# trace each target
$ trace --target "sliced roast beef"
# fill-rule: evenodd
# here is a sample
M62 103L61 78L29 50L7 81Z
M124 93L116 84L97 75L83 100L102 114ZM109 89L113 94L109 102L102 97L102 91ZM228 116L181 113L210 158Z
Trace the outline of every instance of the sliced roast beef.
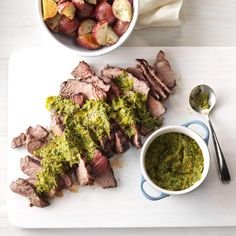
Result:
M141 128L140 126L139 132L141 135L146 136L154 129L148 129L147 127L143 126Z
M141 68L137 67L129 67L125 70L128 72L132 74L132 75L140 80L147 82L145 76L144 77L143 72Z
M128 139L127 138L124 133L123 133L121 129L117 129L115 132L115 153L120 154L118 153L123 153L128 150L130 146L129 143Z
M104 188L108 188L117 187L117 183L112 169L110 165L109 161L100 151L96 150L92 161L92 172L96 183L99 185Z
M90 67L86 62L82 61L81 61L77 67L73 70L71 74L75 77L73 78L84 79L93 75L94 73Z
M104 81L98 77L96 76L91 76L83 80L84 82L91 83L96 87L100 88L101 89L106 92L108 92L110 90L111 86L112 85L104 83Z
M157 78L159 78L153 73L154 71L154 69L148 64L146 60L142 59L137 59L137 60L139 63L139 65L138 65L143 71L144 76L151 86L152 90L153 90L158 94L157 98L160 99L165 100L168 96L169 95L162 86L159 82L160 80L161 82L160 78L158 82Z
M74 95L77 94L81 93L85 95L87 99L98 100L105 100L106 98L106 93L101 89L95 86L91 83L84 82L77 79L69 79L69 80L62 83L60 89L60 95L64 98L73 98Z
M167 85L168 88L172 90L176 85L176 75L173 71L169 63L166 59L165 57L165 53L162 51L160 51L157 55L156 61L154 66L156 71L157 71L158 75L160 75L160 78L165 85Z
M107 157L109 158L113 156L112 146L109 137L103 137L100 141L101 148L101 152Z
M27 148L28 152L32 154L32 153L43 145L47 138L49 134L49 133L46 128L43 127L39 125L38 124L35 128L30 126L26 131L26 134L21 133L19 136L14 138L12 142L12 148L23 146Z
M22 173L24 173L30 177L34 178L39 171L41 171L42 167L40 165L40 161L42 161L38 158L33 156L31 156L28 155L23 158L21 158L20 163L21 170L24 172Z
M30 135L27 136L26 144L25 146L27 150L30 154L34 154L34 152L40 148L45 144L45 140L37 140L35 139Z
M152 96L149 96L147 103L148 109L152 115L153 117L158 118L159 118L165 113L166 109L161 102L156 99Z
M63 175L59 178L63 181L62 184L63 182L63 187L66 188L70 188L71 187L73 183L72 178L69 174L65 174ZM60 187L62 187L61 185Z
M59 136L61 136L63 134L65 127L64 120L63 122L63 117L61 115L57 114L57 112L53 110L51 112L51 122L50 127L54 135Z
M137 148L135 149L140 149L142 146L142 142L140 134L138 129L136 127L135 129L135 133L133 137L132 138L131 143Z
M13 149L16 148L23 146L24 146L26 141L27 137L24 133L21 133L20 135L14 138L13 139L11 145L11 146Z
M46 137L50 134L49 133L46 128L42 127L44 126L37 125L35 128L30 126L26 131L26 135L28 136L30 135L33 139L38 140L42 140L46 138L48 138Z
M108 65L104 67L101 72L102 76L110 77L111 78L115 78L119 76L120 74L124 72L124 69L117 67L113 67Z
M113 79L110 79L112 78L106 76L102 76L101 78L105 84L109 84L110 85L110 89L107 94L108 99L110 102L113 98L121 95L121 92L118 86L114 83Z
M112 78L107 76L101 76L101 78L105 84L110 84L112 82Z
M92 185L94 181L94 179L91 173L91 165L85 160L87 159L81 158L79 165L75 167L75 172L78 182L81 186L88 185Z
M126 74L130 77L128 78L132 78L133 82L133 87L132 89L133 91L144 95L147 96L150 89L146 82L138 79L131 74L132 73L128 73Z
M134 76L130 73L129 73L125 70L121 68L115 67L106 66L102 71L102 75L104 76L108 76L114 79L118 77L120 75L124 73L126 73L129 78L132 79L133 83L133 88L131 89L135 92L140 93L146 96L148 93L150 89L148 85L147 85L145 81L140 80Z
M75 94L72 98L73 101L81 107L83 106L86 100L86 98L84 94L82 93L77 93L79 94Z
M61 190L59 187L58 188L50 190L48 193L44 193L44 197L45 195L47 199L51 199L57 196L57 195ZM29 178L25 180L35 189L35 185L37 181L37 179L35 178Z
M34 188L37 180L36 178L27 178L26 181L31 185L32 185Z
M49 205L49 202L41 196L39 196L36 192L34 188L30 183L25 180L21 178L16 179L18 180L12 182L10 186L11 190L14 192L26 197L30 200L30 206L34 206L42 208L43 207L45 207Z

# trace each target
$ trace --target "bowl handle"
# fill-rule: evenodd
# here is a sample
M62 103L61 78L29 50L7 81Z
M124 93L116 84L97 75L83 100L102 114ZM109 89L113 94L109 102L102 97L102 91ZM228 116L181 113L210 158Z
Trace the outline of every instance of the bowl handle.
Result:
M205 138L203 138L206 143L208 144L210 133L208 128L202 121L196 120L192 120L194 121L185 122L187 123L182 124L182 126L188 127L192 124L196 124L201 126L206 132L206 134Z
M150 196L148 193L147 194L144 188L144 183L147 181L142 175L140 187L142 192L147 199L154 201L160 200L164 198L169 196L170 195L160 192L159 196L155 197Z

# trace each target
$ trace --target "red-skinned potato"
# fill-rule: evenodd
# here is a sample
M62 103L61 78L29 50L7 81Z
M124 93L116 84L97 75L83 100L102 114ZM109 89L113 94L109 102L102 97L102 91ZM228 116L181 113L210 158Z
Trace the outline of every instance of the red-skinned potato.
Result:
M77 30L79 26L79 22L78 19L74 18L73 20L70 19L65 16L62 16L60 20L59 21L59 31L65 34L68 34L73 32Z
M114 25L113 29L115 33L119 36L121 36L125 33L128 28L130 23L129 22L125 22L120 20L117 20Z
M101 47L94 39L91 33L89 34L83 35L79 35L76 40L77 43L82 47L89 49L97 49Z
M76 9L81 9L83 6L85 2L84 0L72 0L72 3L75 5Z
M96 24L96 22L90 19L89 19L82 21L78 30L78 35L86 35L84 34L92 33L92 30L93 28Z
M110 45L108 46L115 44L119 39L119 37L113 30L110 26L108 26L107 31L107 45Z
M53 31L55 32L59 32L59 22L62 16L59 14L57 14L57 15L52 18L51 18L47 20L46 21L47 26Z
M107 43L107 31L108 23L104 21L100 22L97 22L95 26L93 27L92 31L92 35L95 41L100 45L106 45Z
M75 8L77 8L77 17L81 20L85 19L92 18L95 12L95 6L86 2L83 2L85 3L79 6Z
M124 21L131 22L133 14L133 9L129 1L127 0L114 0L113 4L112 5L112 9L113 13L118 20Z
M106 21L109 23L107 24L112 24L115 20L116 19L114 15L112 10L112 6L109 3L105 2L101 2L96 6L95 15L97 20L100 21Z
M60 14L65 16L72 20L74 19L75 14L76 10L74 4L71 2L64 2L60 4L57 7L57 9L59 13Z

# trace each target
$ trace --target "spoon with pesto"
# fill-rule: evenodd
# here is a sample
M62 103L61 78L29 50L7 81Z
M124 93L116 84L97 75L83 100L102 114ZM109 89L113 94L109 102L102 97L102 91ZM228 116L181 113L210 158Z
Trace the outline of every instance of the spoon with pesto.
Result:
M194 110L199 113L208 121L212 136L215 149L218 166L220 177L220 178L224 184L225 184L229 183L231 179L227 164L222 151L215 132L209 115L216 103L216 96L213 90L213 89L206 85L199 85L192 89L189 99L190 104L193 110Z

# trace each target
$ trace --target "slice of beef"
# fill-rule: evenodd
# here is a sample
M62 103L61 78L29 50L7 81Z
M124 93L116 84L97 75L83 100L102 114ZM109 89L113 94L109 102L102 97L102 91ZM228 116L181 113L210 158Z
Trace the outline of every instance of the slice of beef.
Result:
M159 51L159 52L157 55L156 61L154 66L156 71L157 71L158 75L160 75L160 78L165 85L167 85L168 88L172 90L176 85L176 75L173 71L169 63L166 59L165 57L165 53L163 51Z
M156 80L155 76L150 72L155 69L151 68L149 64L143 59L137 59L137 60L139 63L139 65L138 65L143 71L144 76L151 86L152 90L153 90L158 94L157 98L160 99L164 100L168 97L168 93L164 90L160 83Z
M64 121L62 116L58 114L57 113L56 111L52 110L51 113L51 122L50 127L54 135L59 136L61 136L63 134L65 127Z
M114 153L119 154L124 152L128 150L130 146L129 144L129 140L120 127L120 125L119 124L115 122L111 122L110 135L109 139L111 144L112 149Z
M30 126L26 131L26 134L22 133L17 137L14 138L11 145L13 149L14 148L22 146L26 147L29 153L32 153L39 148L45 143L49 133L46 128L42 127L44 126L37 125L35 128Z
M121 92L118 86L114 83L113 79L110 79L112 78L106 76L102 76L101 78L105 84L109 84L110 85L110 89L107 94L108 100L110 101L116 97L121 95Z
M166 109L161 102L156 99L152 96L149 96L147 103L148 110L149 110L153 117L158 118L160 118L166 111Z
M128 72L132 74L132 75L140 80L147 82L148 82L143 74L143 72L141 68L137 67L129 67L125 70Z
M138 59L139 62L143 64L146 68L148 73L155 82L162 88L163 92L168 93L166 94L170 94L172 91L173 90L169 88L162 80L153 66L150 65L146 60L142 59Z
M48 192L49 193L44 193L44 197L45 195L47 199L51 199L57 196L57 194L62 190L59 188L55 188L57 189L53 189ZM25 180L35 189L35 185L37 181L37 179L35 178L29 178Z
M118 153L123 153L128 150L130 146L129 143L128 139L127 138L121 129L117 129L115 132L115 153L120 154Z
M141 126L139 130L139 133L144 136L146 136L154 129L148 129L147 127L143 126Z
M112 78L107 76L101 76L101 78L105 84L111 84L112 82Z
M104 67L101 72L102 76L104 76L108 77L113 78L113 79L118 77L120 74L124 72L124 69L117 67L113 67L108 65Z
M92 172L96 183L102 187L104 188L108 188L117 187L117 183L112 169L110 165L109 161L100 151L96 150L92 161Z
M23 158L21 158L20 163L21 170L27 175L32 178L36 177L36 174L41 171L42 167L40 165L40 159L36 157L27 155Z
M72 98L73 101L81 107L83 106L86 100L86 98L84 94L82 93L77 93L79 94L75 94Z
M91 173L91 165L85 160L87 159L81 158L79 165L75 167L75 172L78 182L81 186L90 185L92 185L94 181L94 179Z
M101 147L101 151L105 156L109 158L113 156L112 146L110 141L109 137L103 137L100 141L99 139Z
M30 126L26 131L27 138L25 144L26 149L27 147L28 152L32 154L38 149L43 146L43 145L47 140L47 136L48 138L49 133L46 128L43 127L39 125L38 124L35 128Z
M94 73L90 67L86 62L82 61L81 61L77 67L73 70L71 74L73 74L71 75L75 77L73 78L84 79L93 75Z
M11 146L13 149L16 148L23 146L24 146L26 141L27 137L24 133L21 133L20 135L14 138L13 139L11 145Z
M44 126L37 125L35 128L30 126L26 131L26 135L28 136L30 135L33 139L37 140L41 140L47 138L47 137L49 134L49 133L46 128L42 127Z
M11 190L14 192L26 197L30 200L30 206L34 206L42 208L43 207L45 207L49 205L49 202L41 196L37 194L34 188L30 183L25 180L21 178L16 179L18 180L12 182L10 186Z
M34 188L37 180L35 179L37 178L27 178L26 181L31 185L32 185Z
M25 146L27 150L30 154L34 154L34 152L45 144L45 140L37 140L35 139L30 135L27 136L26 144Z
M69 174L65 174L60 177L60 178L63 182L61 183L63 183L63 187L66 188L70 188L71 187L73 183L72 178ZM62 185L60 186L62 189Z
M144 95L147 96L149 92L150 88L146 82L138 79L139 78L134 77L131 73L127 73L127 76L128 74L129 78L132 78L133 83L133 87L132 89L133 91Z
M123 69L118 67L114 67L106 66L102 71L102 75L104 76L108 76L114 79L115 79L120 75L125 72L129 77L130 78L131 78L133 82L133 86L132 90L135 92L140 93L146 96L148 93L150 89L146 82L141 80L140 80L134 76L130 73Z
M136 148L136 149L140 149L142 146L142 142L140 134L138 129L136 128L134 128L135 132L134 136L132 137L131 142Z
M112 85L104 83L104 81L98 77L96 76L91 76L83 80L84 82L91 83L95 86L101 89L106 92L108 92L110 90L111 86Z
M61 84L60 91L60 95L64 98L73 98L74 95L77 94L81 93L85 95L87 99L98 100L105 100L106 98L106 93L101 89L95 86L91 83L87 83L76 79L69 79Z

